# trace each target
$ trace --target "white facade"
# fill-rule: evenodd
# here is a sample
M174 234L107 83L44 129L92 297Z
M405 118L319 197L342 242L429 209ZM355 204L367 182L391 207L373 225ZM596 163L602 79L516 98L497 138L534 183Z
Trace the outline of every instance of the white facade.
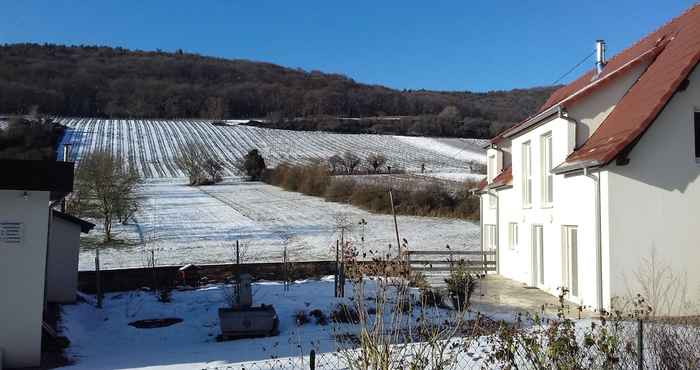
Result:
M58 303L74 303L76 299L76 295L78 283L78 266L81 228L80 225L66 220L59 217L53 216L51 224L50 240L47 265L47 279L46 288L47 302Z
M0 348L4 367L21 367L38 366L40 362L41 344L41 328L44 303L44 291L49 213L49 191L40 191L0 190L0 226L5 225L4 231L0 231Z
M493 237L488 236L489 225L498 225L498 271L502 275L557 295L561 286L570 288L569 300L594 309L601 308L610 309L615 299L637 294L651 295L637 277L654 249L657 263L667 265L675 274L668 278L681 284L667 284L678 289L672 303L650 302L661 310L666 306L668 313L678 314L685 302L700 302L700 269L693 268L700 260L700 239L695 234L700 228L700 163L695 157L694 146L693 113L700 108L700 72L696 71L691 75L688 89L676 94L629 154L630 162L623 166L612 164L585 172L552 175L552 202L546 202L547 167L542 161L547 134L551 136L551 154L553 166L560 164L593 133L643 71L644 66L639 66L575 103L564 114L546 120L531 128L499 143L486 154L503 151L504 167L512 166L512 184L494 189L486 188L482 196L483 206L484 242L487 248ZM531 170L528 175L524 161L529 146ZM600 201L597 200L597 180L600 184ZM497 195L497 203L489 198ZM532 192L528 196L528 182ZM518 236L512 235L516 228Z

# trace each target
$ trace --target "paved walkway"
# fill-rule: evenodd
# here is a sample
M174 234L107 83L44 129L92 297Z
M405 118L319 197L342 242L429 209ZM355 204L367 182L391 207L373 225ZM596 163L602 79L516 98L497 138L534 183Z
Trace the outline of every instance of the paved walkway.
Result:
M537 314L556 315L559 305L559 298L539 289L529 287L522 283L497 275L493 274L479 280L479 284L471 299L472 305L472 310L495 315L503 314L512 315L517 312ZM578 305L565 301L565 315L574 318L580 317L584 318L596 316L594 312L585 310L579 313ZM444 287L444 276L433 275L428 278L430 285L438 287Z

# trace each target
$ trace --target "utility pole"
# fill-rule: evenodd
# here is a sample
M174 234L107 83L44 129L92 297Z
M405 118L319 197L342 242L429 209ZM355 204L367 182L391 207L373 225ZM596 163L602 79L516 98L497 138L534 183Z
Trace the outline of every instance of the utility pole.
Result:
M393 198L393 194L392 189L389 189L389 194L392 212L394 222L397 245L399 258L401 258L401 245L398 228L397 220L396 216L394 203Z

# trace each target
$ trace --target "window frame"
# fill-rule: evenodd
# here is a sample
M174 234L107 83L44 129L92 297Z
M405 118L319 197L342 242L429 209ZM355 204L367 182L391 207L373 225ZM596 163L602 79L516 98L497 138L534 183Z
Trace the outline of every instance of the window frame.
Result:
M496 156L497 155L493 154L488 156L487 161L487 182L491 184L496 176Z
M498 248L496 240L497 229L495 224L484 224L484 248L488 250L489 249L494 249Z
M510 222L508 226L508 243L509 249L514 250L516 250L519 244L519 224L516 222Z
M553 190L554 182L553 174L551 172L553 165L552 155L553 149L553 142L552 131L548 131L540 136L540 182L541 180L540 189L540 202L541 208L551 208L553 204L554 198Z
M580 271L579 240L578 225L562 225L562 285L565 285L569 290L568 294L572 297L579 298L580 296L580 280L579 275ZM575 237L571 236L574 231Z
M532 206L532 144L529 139L521 144L521 168L522 194L522 208L531 208Z

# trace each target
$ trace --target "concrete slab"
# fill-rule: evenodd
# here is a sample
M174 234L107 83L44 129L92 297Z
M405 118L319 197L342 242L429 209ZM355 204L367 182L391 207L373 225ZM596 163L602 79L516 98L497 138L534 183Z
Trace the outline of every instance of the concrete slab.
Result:
M529 287L522 283L494 274L490 274L479 280L479 284L471 299L473 311L481 312L488 315L509 314L514 314L515 312L535 314L555 315L560 305L558 297L552 295L539 289ZM568 317L577 318L588 318L596 316L594 312L586 310L579 311L579 306L565 300L564 305L564 312ZM442 288L446 287L444 280L448 275L433 273L426 277L430 286Z

